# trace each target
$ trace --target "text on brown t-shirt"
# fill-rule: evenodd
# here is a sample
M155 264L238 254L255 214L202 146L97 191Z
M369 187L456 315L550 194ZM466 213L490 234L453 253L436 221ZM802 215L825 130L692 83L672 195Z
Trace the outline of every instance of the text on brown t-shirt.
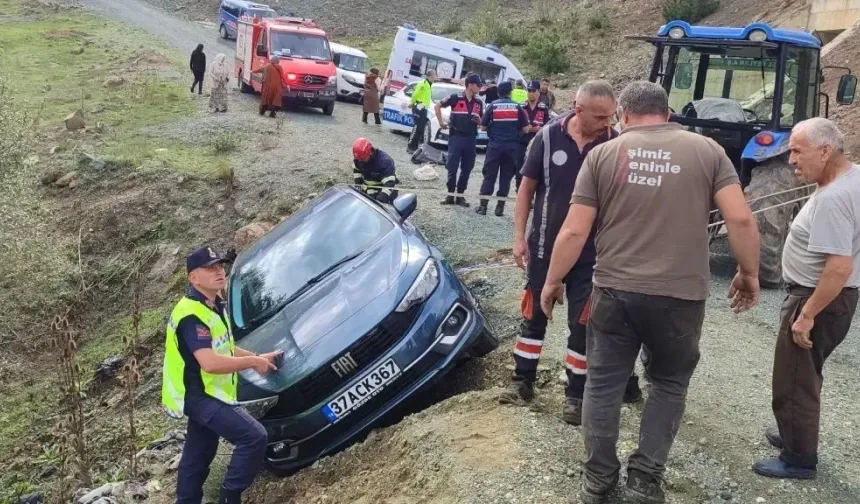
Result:
M707 225L715 193L730 184L740 183L734 167L722 148L711 139L685 130L677 123L627 127L618 138L599 146L589 153L576 181L572 202L597 208L596 260L594 279L595 286L653 295L661 295L690 300L707 299L709 289L709 251Z

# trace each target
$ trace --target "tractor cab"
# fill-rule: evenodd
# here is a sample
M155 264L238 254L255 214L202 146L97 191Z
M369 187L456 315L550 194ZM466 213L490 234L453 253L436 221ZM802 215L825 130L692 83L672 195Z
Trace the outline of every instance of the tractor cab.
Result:
M649 80L661 84L668 94L673 121L687 126L690 130L712 138L723 147L737 169L748 199L761 200L772 193L780 193L779 197L767 198L767 207L795 199L812 191L800 186L787 162L788 144L791 128L800 121L829 113L830 97L820 91L823 75L820 60L821 42L807 32L777 29L763 23L754 23L744 27L693 26L683 21L673 21L660 28L656 36L635 36L626 38L650 42L656 47ZM781 250L790 222L803 203L789 204L757 214L762 234L762 284L781 283ZM848 68L840 68L846 72L841 76L835 100L837 104L853 103L858 79ZM712 236L719 230L712 228Z
M627 37L652 43L656 49L649 80L660 83L668 93L674 121L685 125L713 138L724 147L747 185L753 168L763 161L786 152L788 137L793 126L802 120L829 113L830 98L820 92L822 73L819 58L822 42L806 32L776 29L764 23L754 23L742 28L694 26L682 21L674 21L661 27L656 37ZM848 72L841 77L836 100L837 104L849 104L853 102L857 79L847 68Z

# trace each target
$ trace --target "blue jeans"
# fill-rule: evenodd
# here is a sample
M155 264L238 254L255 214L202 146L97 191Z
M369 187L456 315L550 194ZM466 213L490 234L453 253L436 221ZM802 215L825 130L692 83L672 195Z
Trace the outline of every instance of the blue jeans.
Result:
M176 504L201 504L203 496L203 486L208 476L211 464L216 454L220 437L227 439L235 448L222 487L227 492L241 493L252 484L263 463L268 439L267 434L263 426L238 406L232 406L213 398L207 397L187 397L184 410L188 420L186 439L178 468Z
M448 146L448 155L446 167L448 172L447 183L448 192L464 193L467 187L470 174L474 166L476 158L476 144L477 138L474 136L465 136L453 135L449 137Z

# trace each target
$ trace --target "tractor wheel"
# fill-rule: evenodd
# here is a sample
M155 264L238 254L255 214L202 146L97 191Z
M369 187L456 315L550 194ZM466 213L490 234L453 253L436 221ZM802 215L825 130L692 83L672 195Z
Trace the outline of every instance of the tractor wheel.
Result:
M782 283L782 253L791 223L805 201L790 203L755 214L760 234L761 246L759 281L763 287L779 287ZM744 189L747 201L755 199L750 205L753 211L785 203L811 194L812 188L800 189L769 197L764 196L808 185L797 180L793 173L793 169L783 155L766 161L752 170L750 184Z

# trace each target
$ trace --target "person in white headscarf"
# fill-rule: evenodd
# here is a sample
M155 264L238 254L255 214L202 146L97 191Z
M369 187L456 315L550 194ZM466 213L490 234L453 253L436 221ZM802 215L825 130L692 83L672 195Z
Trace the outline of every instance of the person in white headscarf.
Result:
M228 105L228 97L229 69L225 61L226 57L223 53L219 53L216 57L210 69L210 74L212 81L212 86L209 107L215 112L226 112Z

